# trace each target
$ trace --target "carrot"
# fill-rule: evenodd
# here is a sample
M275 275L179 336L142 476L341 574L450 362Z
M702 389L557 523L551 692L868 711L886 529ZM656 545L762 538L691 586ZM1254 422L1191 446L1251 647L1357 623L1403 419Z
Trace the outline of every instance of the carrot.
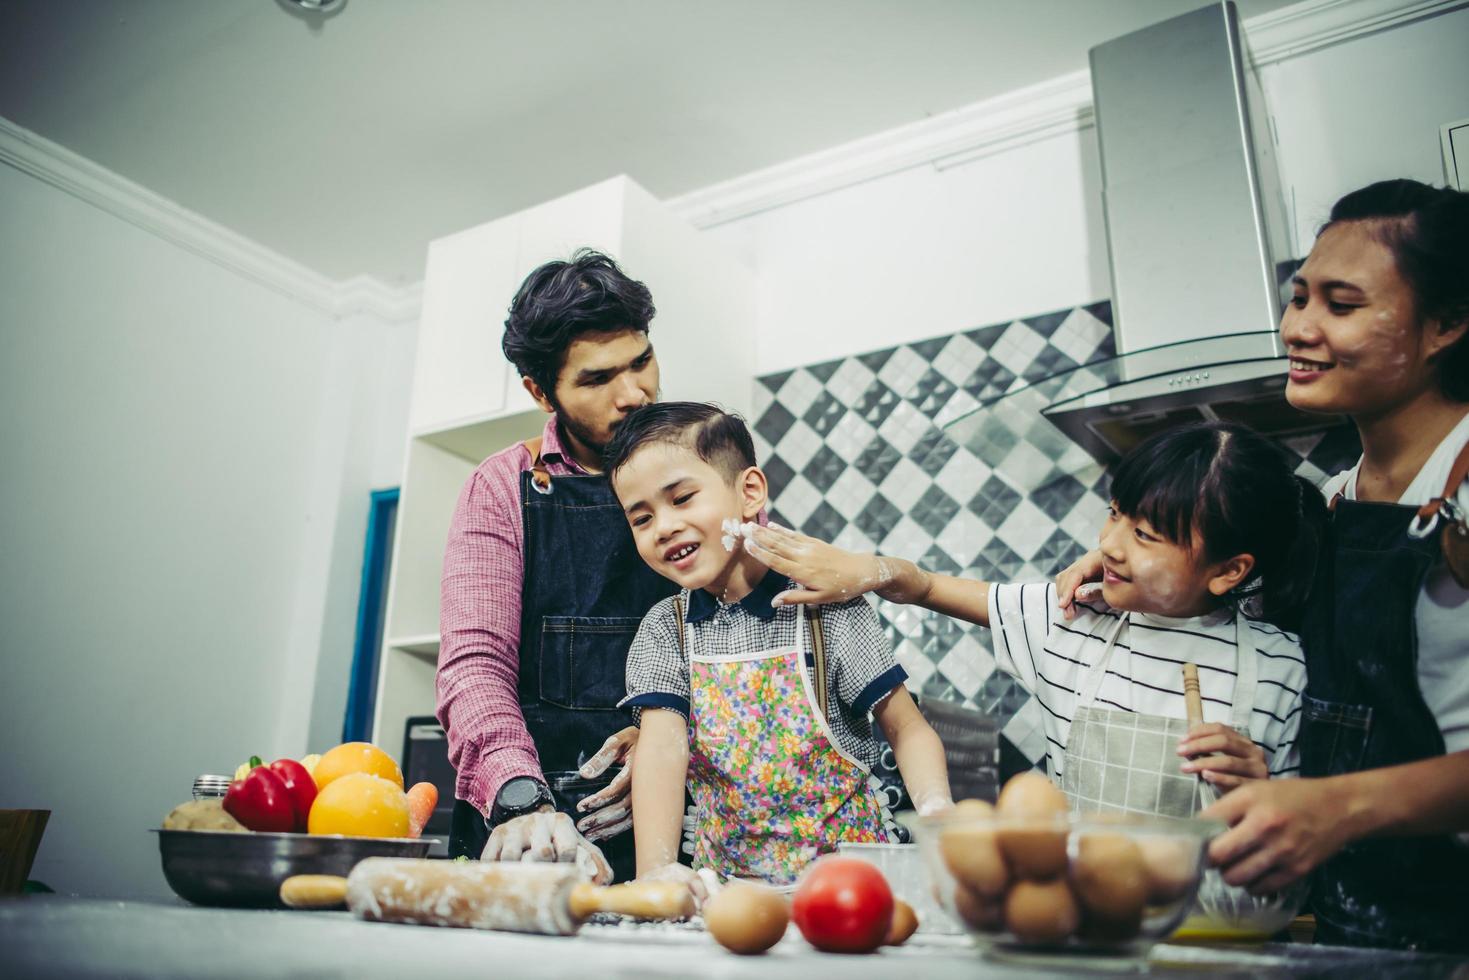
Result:
M437 787L429 782L421 782L412 786L406 793L409 810L409 819L410 823L409 836L413 838L420 837L435 808L439 795Z

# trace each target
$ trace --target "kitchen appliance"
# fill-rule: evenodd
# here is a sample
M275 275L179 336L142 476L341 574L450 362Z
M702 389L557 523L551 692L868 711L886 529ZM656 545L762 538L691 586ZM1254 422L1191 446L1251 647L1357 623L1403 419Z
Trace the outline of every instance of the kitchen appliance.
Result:
M1233 2L1222 1L1093 47L1090 57L1111 274L1115 359L1087 364L1019 387L953 425L950 437L965 442L987 424L992 408L1020 418L1038 413L1104 464L1115 460L1149 435L1185 422L1206 419L1237 421L1276 438L1318 430L1341 422L1340 417L1308 415L1289 406L1284 397L1288 359L1276 328L1289 293L1291 242L1275 159L1275 141Z
M431 782L438 790L438 801L423 830L424 836L437 838L428 856L435 857L448 857L447 842L449 837L456 794L456 772L449 759L446 734L434 715L412 716L406 719L402 763L405 788L420 782Z

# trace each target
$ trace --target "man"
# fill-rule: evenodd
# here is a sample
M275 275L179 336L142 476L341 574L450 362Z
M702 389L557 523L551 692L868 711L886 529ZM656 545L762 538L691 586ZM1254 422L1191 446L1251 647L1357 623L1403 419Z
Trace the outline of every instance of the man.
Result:
M655 310L648 288L626 276L608 256L582 249L568 262L549 262L530 274L512 300L502 345L526 389L550 417L540 438L509 447L484 461L464 486L450 527L442 583L437 713L448 734L450 757L458 772L450 852L495 860L575 861L602 881L633 877L629 755L638 735L615 706L623 694L626 652L644 613L673 588L639 559L624 515L601 469L601 451L628 412L657 398L659 369L647 332ZM603 775L616 760L625 766L609 784L577 804L589 780Z

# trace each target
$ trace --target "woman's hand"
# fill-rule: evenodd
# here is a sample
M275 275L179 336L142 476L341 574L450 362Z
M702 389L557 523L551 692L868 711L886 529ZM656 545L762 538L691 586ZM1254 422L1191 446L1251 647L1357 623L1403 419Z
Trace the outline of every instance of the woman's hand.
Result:
M892 572L890 563L873 555L857 554L774 524L753 528L743 543L746 551L766 566L801 584L800 588L783 592L772 600L772 605L795 604L821 604L844 601L891 584Z
M1332 780L1304 778L1254 780L1227 794L1199 813L1199 818L1225 821L1232 828L1211 841L1207 852L1211 862L1220 868L1224 881L1257 894L1277 892L1310 873L1353 839L1340 794L1332 791Z
M1232 727L1217 723L1197 725L1178 742L1177 753L1187 759L1180 767L1184 773L1195 773L1222 792L1228 792L1248 781L1268 778L1269 774L1264 752L1258 745Z
M1065 619L1069 621L1075 617L1076 613L1075 603L1078 599L1078 592L1085 583L1098 582L1102 579L1103 562L1100 550L1092 550L1082 556L1056 576L1057 604ZM1079 597L1084 601L1086 596Z

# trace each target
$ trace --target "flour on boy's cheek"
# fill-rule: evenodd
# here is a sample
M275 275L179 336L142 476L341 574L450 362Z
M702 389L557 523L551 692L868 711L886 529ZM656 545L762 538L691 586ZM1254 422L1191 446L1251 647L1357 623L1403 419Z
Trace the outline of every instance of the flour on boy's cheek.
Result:
M750 542L754 540L753 535L755 529L759 526L755 522L745 521L735 518L726 518L721 523L722 536L720 541L726 552L734 552L744 542Z

